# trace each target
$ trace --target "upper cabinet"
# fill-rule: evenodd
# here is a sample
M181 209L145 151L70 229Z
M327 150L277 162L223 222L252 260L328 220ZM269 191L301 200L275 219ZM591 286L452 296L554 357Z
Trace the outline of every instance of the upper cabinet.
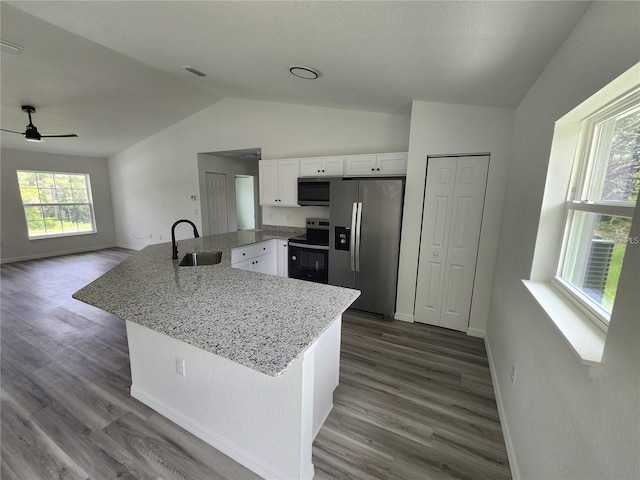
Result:
M407 168L407 159L408 155L405 151L398 153L358 155L347 156L344 172L344 176L364 176L379 175L383 176L390 175L405 175Z
M299 159L283 159L281 160L261 160L259 163L259 179L260 201L260 205L287 206L299 206L297 202L297 182L299 167Z
M357 177L406 175L408 152L393 153L302 158L265 160L259 161L259 175L260 205L269 206L275 206L298 207L298 178L307 177Z
M331 157L312 157L300 159L299 170L299 177L343 176L344 172L345 156L335 156Z

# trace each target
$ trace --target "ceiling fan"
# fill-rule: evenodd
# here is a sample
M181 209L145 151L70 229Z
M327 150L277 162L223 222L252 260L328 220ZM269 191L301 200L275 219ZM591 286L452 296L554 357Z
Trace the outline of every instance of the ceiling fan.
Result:
M41 142L43 138L54 138L75 137L78 135L74 134L40 134L37 129L32 123L31 114L36 112L36 110L33 106L27 105L23 105L21 110L28 114L29 119L29 123L26 127L26 132L19 132L11 130L4 129L0 129L0 130L12 133L16 133L22 135L24 135L27 141L36 142Z

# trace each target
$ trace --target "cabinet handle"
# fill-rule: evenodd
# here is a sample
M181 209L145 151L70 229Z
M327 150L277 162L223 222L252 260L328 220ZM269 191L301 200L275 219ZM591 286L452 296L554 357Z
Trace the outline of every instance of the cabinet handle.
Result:
M374 167L373 169L372 167L371 171L375 171Z
M381 170L379 169L381 168L376 168L377 171Z

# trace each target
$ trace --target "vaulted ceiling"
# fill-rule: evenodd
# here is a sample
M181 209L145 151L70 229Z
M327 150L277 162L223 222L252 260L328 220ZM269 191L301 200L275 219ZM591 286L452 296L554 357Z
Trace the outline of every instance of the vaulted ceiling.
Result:
M284 102L391 113L408 113L412 100L509 107L516 107L587 8L588 2L544 1L467 2L397 1L382 2L282 1L52 1L1 2L1 40L23 47L21 54L1 53L1 128L23 131L28 119L19 107L27 103L37 108L33 121L41 133L75 132L78 138L48 140L40 145L26 142L20 135L2 132L2 147L107 157L227 97ZM298 79L289 73L289 67L300 63L318 69L322 76L314 81ZM190 65L207 75L199 78L181 67Z

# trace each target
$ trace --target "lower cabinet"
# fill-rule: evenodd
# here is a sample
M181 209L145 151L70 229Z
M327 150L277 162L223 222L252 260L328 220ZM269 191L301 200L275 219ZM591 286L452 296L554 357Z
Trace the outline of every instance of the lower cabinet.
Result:
M241 261L231 265L234 268L273 275L276 275L275 260L275 254L272 253L267 254Z
M236 248L232 250L232 267L234 268L284 277L288 277L288 271L287 264L288 258L287 254L288 244L288 240L281 240L275 239Z
M276 242L277 247L276 251L277 255L277 275L281 277L288 277L288 240L273 240L273 242Z

